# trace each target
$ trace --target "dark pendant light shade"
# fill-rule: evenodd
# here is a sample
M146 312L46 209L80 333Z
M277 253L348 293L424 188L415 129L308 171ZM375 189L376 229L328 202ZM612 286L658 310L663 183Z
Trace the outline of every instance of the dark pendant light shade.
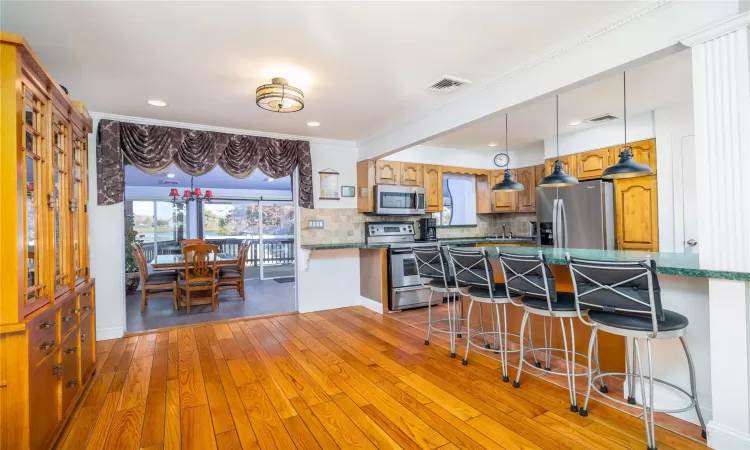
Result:
M602 174L602 179L613 179L632 178L650 175L654 174L650 166L636 162L633 158L631 147L626 147L620 154L618 163L605 169Z
M576 185L580 182L575 177L567 174L563 169L561 160L557 159L552 173L541 180L538 185L540 187L563 187ZM559 159L559 97L556 95L556 121L557 119L556 127L557 131L556 138L557 155Z
M525 187L520 183L517 182L512 179L511 170L506 167L504 174L504 179L499 183L495 184L492 188L493 191L524 191ZM508 143L508 117L506 113L505 134L506 142L505 149L507 155Z
M616 179L631 178L652 175L653 171L650 166L633 161L632 147L627 146L627 120L626 97L626 73L623 71L623 91L624 119L624 137L625 145L624 149L619 155L619 160L616 164L605 169L602 174L602 179Z
M539 183L539 187L563 187L576 185L579 183L576 178L567 174L563 169L561 160L556 160L553 171L553 173L543 178Z
M506 169L504 175L504 179L499 183L495 184L492 188L493 191L501 190L506 191L524 191L525 187L520 183L512 179L510 169Z

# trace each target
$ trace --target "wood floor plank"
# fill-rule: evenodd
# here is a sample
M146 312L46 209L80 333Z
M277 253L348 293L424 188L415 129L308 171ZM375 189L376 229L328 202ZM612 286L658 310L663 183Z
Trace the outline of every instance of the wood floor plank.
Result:
M248 327L246 323L239 323L240 328L254 348L256 353L260 360L274 379L276 383L288 399L298 397L297 392L289 381L284 376L280 370L273 361L271 357L257 338ZM248 359L249 361L256 355L249 355Z
M166 404L166 389L149 389L145 410L144 424L141 435L140 446L145 447L157 444L163 443L164 439Z
M321 448L299 415L295 415L281 420L282 421L288 432L295 444L297 449L303 450L313 450Z
M118 411L120 410L145 407L147 398L153 360L153 356L148 356L139 359L135 359L131 365L124 383L120 400L120 405L118 405Z
M207 405L208 401L202 376L199 359L197 351L180 352L179 357L180 406L182 410L199 406ZM192 332L189 336L193 336Z
M86 450L98 450L104 448L107 437L110 431L110 427L118 405L120 393L118 392L112 392L107 395L104 402L101 410L97 418L96 423L92 431L86 444Z
M229 339L233 337L233 335L227 324L217 324L212 326L215 335L218 340L225 339Z
M179 350L177 342L168 342L168 355L167 376L167 380L175 380L179 378Z
M444 408L453 414L461 420L466 421L481 414L480 412L460 400L447 392L432 384L415 373L410 375L401 377L401 381L410 386L414 389L422 393L426 397Z
M217 360L216 363L221 382L236 429L238 437L244 449L257 448L258 446L257 439L253 430L241 399L237 390L226 362L222 360Z
M144 407L133 407L133 408L117 411L112 419L108 436L103 450L137 450L141 447L139 444L144 415Z
M216 434L216 442L218 450L244 450L238 436L236 430L230 430L223 433Z
M348 449L373 449L377 448L371 442L333 401L329 401L310 406L314 413L340 447Z
M246 356L246 360L265 392L278 414L283 419L293 416L297 414L292 405L277 381L269 370L253 347L244 352Z
M311 410L301 398L297 397L290 400L298 414L318 443L324 450L339 448L323 424L318 419Z
M378 449L397 449L402 448L365 413L344 393L332 395L332 399L336 404L347 416Z
M178 347L180 354L182 354L197 350L197 344L195 340L194 332L193 328L182 328L177 331L178 335Z
M220 382L215 381L205 382L206 391L209 403L212 422L216 434L223 433L235 429L234 424L224 391Z
M142 357L152 356L154 353L156 345L155 339L152 341L139 341L136 345L133 356L133 359L144 358Z
M486 416L482 415L465 422L506 449L542 449L522 436L503 426Z
M588 448L596 450L611 449L624 449L625 447L620 445L616 442L599 435L588 429L575 424L562 417L550 412L548 412L535 418L534 420L556 431L561 434L581 443Z
M164 441L164 450L179 450L181 447L181 428L180 397L180 387L179 380L171 380L167 382L165 416Z
M187 408L182 410L181 423L181 432L182 449L187 450L211 450L217 448L215 435L212 424L210 409L208 405Z

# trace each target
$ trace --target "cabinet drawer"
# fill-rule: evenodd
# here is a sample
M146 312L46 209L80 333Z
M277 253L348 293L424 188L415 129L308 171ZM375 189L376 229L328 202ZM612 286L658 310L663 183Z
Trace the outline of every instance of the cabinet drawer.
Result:
M57 343L58 336L57 307L46 312L31 323L28 333L29 337L29 362L31 367L33 367L46 356L50 353Z
M76 305L77 301L75 296L72 296L68 299L61 303L60 310L60 318L61 336L64 340L65 337L74 326L78 324L79 310Z
M90 372L95 363L95 342L93 334L91 332L92 328L93 316L88 316L81 321L80 332L80 356L81 364L80 366L82 382L81 384L85 384L91 374Z
M81 292L78 297L79 299L79 303L80 315L81 317L89 313L93 308L94 304L91 287Z
M62 360L62 411L65 415L72 399L74 398L80 387L79 365L79 361L81 353L78 338L78 331L74 331L63 342L60 348Z
M59 374L63 368L58 362L59 357L57 351L40 363L31 373L29 381L29 418L30 434L29 439L30 449L35 450L47 449L50 438L59 421L58 410L58 394Z

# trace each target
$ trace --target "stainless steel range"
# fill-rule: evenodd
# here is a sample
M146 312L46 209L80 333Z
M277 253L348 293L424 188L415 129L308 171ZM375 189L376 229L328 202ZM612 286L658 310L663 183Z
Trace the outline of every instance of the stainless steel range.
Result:
M427 306L430 296L430 290L422 286L418 276L416 259L411 248L418 246L436 246L438 242L415 242L414 227L413 222L368 222L366 228L366 243L389 243L388 258L389 311L398 311L418 307ZM433 296L433 305L440 304L443 299L439 296Z

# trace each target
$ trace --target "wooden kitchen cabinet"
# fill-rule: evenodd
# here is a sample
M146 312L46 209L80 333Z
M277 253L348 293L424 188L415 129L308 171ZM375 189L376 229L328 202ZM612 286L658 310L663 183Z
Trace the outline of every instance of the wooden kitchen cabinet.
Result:
M614 180L615 203L616 250L631 250L658 251L659 247L657 188L657 180L655 175L641 177Z
M401 163L399 162L384 160L378 160L375 164L375 184L399 185Z
M577 155L573 154L571 155L561 156L558 158L552 158L545 160L545 175L549 175L552 174L556 160L559 159L562 163L563 169L568 175L577 176Z
M628 144L632 149L634 160L640 163L645 164L650 166L654 174L657 174L656 157L656 140L654 139L641 140L643 141L632 142ZM612 147L611 148L613 154L612 159L612 164L619 162L619 155L623 149L623 145Z
M543 164L539 164L541 165L534 166L535 176L535 186L538 186L540 182L546 175L545 170L545 165Z
M357 163L357 208L359 213L370 213L374 211L374 204L373 189L375 182L375 170L376 162L373 160L362 160Z
M441 166L427 165L423 165L423 178L425 193L425 210L427 213L438 212L442 212L443 208L443 170Z
M535 198L536 176L536 166L531 166L522 168L516 169L517 178L515 180L523 185L525 190L517 193L518 201L518 211L523 212L535 212Z
M422 164L402 162L400 163L401 171L399 180L399 184L407 186L423 187L423 169Z
M577 160L577 168L578 172L577 176L580 181L587 180L597 179L601 178L603 171L617 161L613 161L614 150L611 148L601 148L603 149L594 150L576 154Z
M518 211L518 192L513 191L509 192L499 191L492 191L492 212L514 212ZM490 187L503 181L505 170L490 171ZM516 169L511 169L511 174L514 180L516 178Z

